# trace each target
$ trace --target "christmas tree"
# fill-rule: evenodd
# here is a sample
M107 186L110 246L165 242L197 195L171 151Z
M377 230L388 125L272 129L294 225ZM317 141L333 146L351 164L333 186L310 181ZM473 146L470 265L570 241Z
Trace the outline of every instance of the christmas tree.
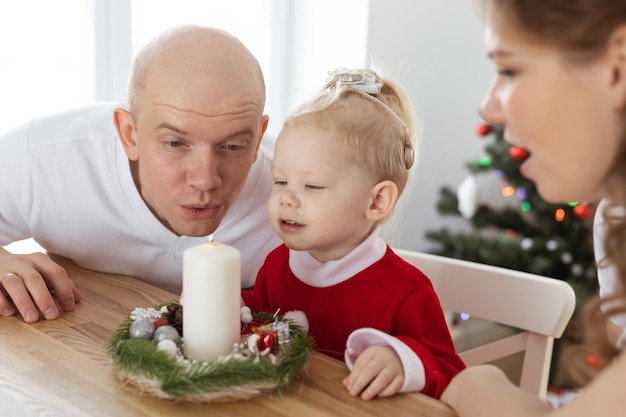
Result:
M455 190L450 187L442 188L437 208L440 214L464 217L471 225L470 231L453 233L446 228L425 233L428 239L438 243L439 248L431 251L436 254L518 270L568 281L575 290L579 302L584 301L589 295L597 292L596 270L591 237L594 207L585 203L552 204L545 201L539 195L533 182L523 177L519 171L519 166L528 155L524 149L510 145L503 140L503 127L480 124L476 130L483 139L492 138L485 146L486 155L466 165L471 175ZM492 176L500 198L480 201L482 191L479 185L481 176Z
M437 208L440 214L465 218L469 230L452 232L446 227L426 233L426 237L438 245L430 252L440 255L482 263L565 280L573 287L577 298L577 306L582 306L586 299L597 292L596 268L593 255L592 230L594 206L583 202L571 202L567 204L554 204L546 202L539 196L535 184L521 175L519 169L520 165L528 155L526 150L508 144L503 140L503 127L478 124L477 131L479 137L486 141L485 155L467 164L469 175L457 188L442 187ZM580 343L580 335L577 330L576 321L572 322L562 339Z

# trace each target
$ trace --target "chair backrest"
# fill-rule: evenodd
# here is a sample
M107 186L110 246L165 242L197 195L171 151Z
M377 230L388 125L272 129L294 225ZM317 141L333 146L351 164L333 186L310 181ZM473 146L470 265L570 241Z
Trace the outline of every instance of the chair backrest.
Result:
M508 337L458 353L468 366L485 363L519 352L525 351L521 374L520 387L544 399L546 393L554 338L560 338L573 313L575 305L575 295L571 286L564 281L508 269L402 249L393 249L398 255L419 269L429 277L440 300L443 309L457 313L466 313L474 317L518 328L520 332Z

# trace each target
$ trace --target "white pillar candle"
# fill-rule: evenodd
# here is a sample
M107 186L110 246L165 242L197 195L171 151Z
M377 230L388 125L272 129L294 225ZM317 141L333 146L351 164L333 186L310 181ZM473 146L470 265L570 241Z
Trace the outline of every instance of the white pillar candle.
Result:
M184 352L186 357L193 360L212 362L220 356L224 356L232 352L233 344L240 341L240 327L241 259L239 251L233 247L213 241L211 236L208 242L188 249L183 253L183 291L184 295L183 316L183 330Z

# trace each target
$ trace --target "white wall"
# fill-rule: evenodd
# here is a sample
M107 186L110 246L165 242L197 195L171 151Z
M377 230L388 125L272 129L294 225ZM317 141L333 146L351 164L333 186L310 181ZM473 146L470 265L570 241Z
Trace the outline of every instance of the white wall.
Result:
M340 66L361 68L366 65L366 48L368 8L365 0L275 0L273 13L280 13L281 21L289 24L281 28L273 28L276 32L273 41L274 56L272 57L274 66L271 71L265 73L268 90L268 108L270 116L269 132L275 135L279 132L287 113L297 104L305 100L324 86L327 71Z
M479 123L478 108L494 70L485 56L482 43L483 24L473 2L453 0L370 0L368 52L373 59L384 66L398 66L385 73L403 82L413 99L423 126L423 135L415 181L397 219L401 225L395 228L393 239L385 236L391 245L417 250L426 250L434 244L424 239L424 232L446 225L456 229L466 226L466 222L455 217L441 218L436 209L440 188L444 185L455 187L469 174L464 164L481 156L484 144L475 133L475 127Z

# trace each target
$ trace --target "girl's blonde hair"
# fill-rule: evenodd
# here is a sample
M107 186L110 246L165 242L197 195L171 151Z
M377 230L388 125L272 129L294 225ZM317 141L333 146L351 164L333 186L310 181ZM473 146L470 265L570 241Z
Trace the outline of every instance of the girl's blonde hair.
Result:
M397 84L389 80L382 80L383 86L378 94L369 94L347 85L343 85L323 90L312 99L302 104L289 114L284 125L284 129L300 120L310 121L344 145L357 163L370 171L379 181L390 180L397 185L400 195L408 182L410 170L417 152L414 151L418 145L417 128L417 120L412 103L406 92Z

